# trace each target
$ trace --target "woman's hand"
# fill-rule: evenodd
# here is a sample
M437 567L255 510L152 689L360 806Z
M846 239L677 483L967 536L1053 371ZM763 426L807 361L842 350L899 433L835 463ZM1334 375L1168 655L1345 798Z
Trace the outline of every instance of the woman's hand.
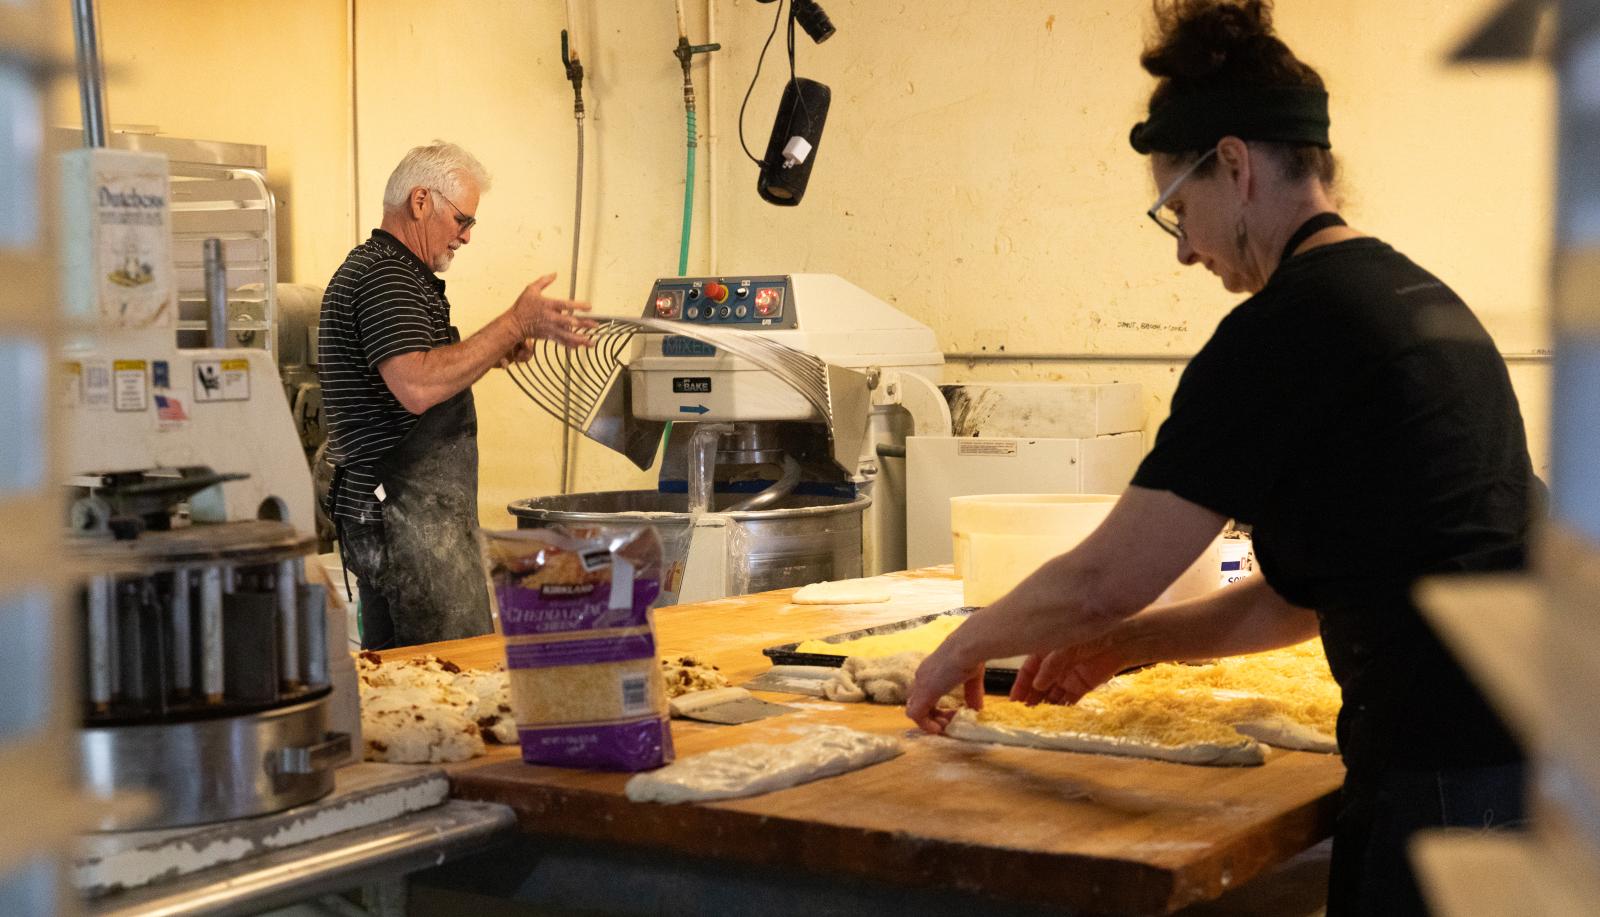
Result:
M1112 634L1083 643L1061 648L1045 654L1030 655L1021 667L1010 694L1010 699L1032 705L1037 703L1074 704L1086 694L1133 664L1126 656L1118 640Z
M914 675L906 706L907 715L928 733L941 734L956 711L938 708L938 701L958 685L964 685L965 706L981 710L984 693L984 659L970 660L964 650L965 642L957 639L960 628L924 660ZM963 629L973 625L970 618Z

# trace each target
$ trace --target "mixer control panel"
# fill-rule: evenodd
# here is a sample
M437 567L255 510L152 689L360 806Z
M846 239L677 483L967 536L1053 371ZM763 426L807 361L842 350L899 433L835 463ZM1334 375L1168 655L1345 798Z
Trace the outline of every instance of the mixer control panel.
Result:
M785 275L690 278L669 278L658 280L653 286L644 317L687 323L791 329L797 327L790 278Z

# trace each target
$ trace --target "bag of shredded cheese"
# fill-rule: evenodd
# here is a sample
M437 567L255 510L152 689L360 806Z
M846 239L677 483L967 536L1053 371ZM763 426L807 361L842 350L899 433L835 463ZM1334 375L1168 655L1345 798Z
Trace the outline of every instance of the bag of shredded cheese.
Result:
M524 760L531 763L631 771L658 767L673 760L667 701L659 672L652 608L660 593L661 545L653 528L559 525L546 528L480 533L490 584L505 639L513 708Z

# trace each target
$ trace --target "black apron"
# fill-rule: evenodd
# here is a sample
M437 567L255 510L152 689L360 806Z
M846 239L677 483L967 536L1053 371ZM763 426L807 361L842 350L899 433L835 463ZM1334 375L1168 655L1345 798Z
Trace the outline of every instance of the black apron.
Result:
M487 582L474 532L477 516L477 420L471 387L424 412L406 436L375 464L380 489L383 520L383 571L378 585L387 599L394 626L395 645L406 646L482 635L492 631ZM450 326L451 344L460 342L459 331Z

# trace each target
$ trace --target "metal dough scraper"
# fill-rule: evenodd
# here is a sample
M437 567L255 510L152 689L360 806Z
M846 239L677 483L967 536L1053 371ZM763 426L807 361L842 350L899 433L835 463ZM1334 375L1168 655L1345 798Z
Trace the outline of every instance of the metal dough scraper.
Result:
M728 687L690 693L672 699L669 704L671 714L676 717L728 725L745 723L794 711L796 708L759 699L743 687Z

